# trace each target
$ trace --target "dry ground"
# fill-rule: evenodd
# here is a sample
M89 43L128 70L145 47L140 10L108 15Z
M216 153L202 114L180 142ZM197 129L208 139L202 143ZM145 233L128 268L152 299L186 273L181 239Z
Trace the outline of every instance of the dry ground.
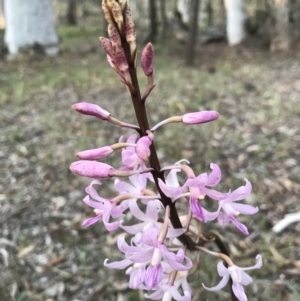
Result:
M134 122L129 96L106 62L97 40L100 29L74 29L60 28L62 39L62 52L58 57L50 59L38 55L24 56L13 62L0 61L0 132L2 176L0 180L0 300L29 301L37 300L58 301L139 300L139 294L127 291L125 278L114 272L103 268L103 262L116 248L112 237L107 237L100 224L86 230L81 229L81 222L93 213L81 201L87 181L71 174L69 168L76 151L114 143L125 131L73 112L70 107L74 102L85 101L98 103L118 118L130 122ZM260 49L242 47L237 49L230 49L224 44L200 47L194 69L185 67L183 60L184 47L172 44L156 47L155 66L155 81L157 85L147 104L152 124L168 116L196 110L211 109L220 111L221 118L214 123L196 127L168 126L156 135L161 161L170 164L182 158L188 159L198 173L208 171L210 162L217 162L223 169L222 189L234 188L242 184L245 177L253 182L253 195L247 200L260 208L259 213L250 218L241 218L249 227L251 234L246 238L231 226L222 229L215 227L225 237L235 260L239 266L252 264L256 254L261 253L264 259L263 269L252 273L256 281L246 289L250 300L300 300L300 224L293 224L280 234L272 234L271 227L287 213L300 211L300 131L299 127L300 109L300 54L274 55ZM228 292L206 293L201 287L202 282L215 284L219 279L213 271L217 262L208 263L211 258L203 256L200 273L194 282L195 300L229 300Z

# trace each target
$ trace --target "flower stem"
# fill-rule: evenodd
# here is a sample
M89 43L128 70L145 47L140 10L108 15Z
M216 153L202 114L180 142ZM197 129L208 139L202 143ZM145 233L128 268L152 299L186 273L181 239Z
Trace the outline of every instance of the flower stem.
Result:
M141 136L145 136L147 131L150 130L147 114L145 106L145 102L142 100L136 71L135 62L132 61L130 51L129 45L125 39L122 39L122 46L125 52L129 68L129 72L131 79L132 84L129 90L131 95L133 105L140 130ZM159 192L161 196L161 200L165 208L168 206L170 207L170 219L172 224L174 228L183 228L179 218L175 205L170 198L167 197L161 190L158 184L158 179L165 181L160 165L154 143L152 143L150 149L151 155L150 153L149 161L151 168L153 168L152 174L156 185ZM178 239L190 250L195 250L195 244L189 236L182 234Z

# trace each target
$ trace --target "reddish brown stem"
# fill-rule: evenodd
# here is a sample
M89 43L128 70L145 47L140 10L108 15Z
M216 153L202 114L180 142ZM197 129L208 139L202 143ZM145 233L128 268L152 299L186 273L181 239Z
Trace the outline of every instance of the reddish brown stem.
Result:
M132 89L130 89L131 96L137 120L140 128L141 136L146 135L146 131L150 129L146 110L144 101L142 101L137 75L136 68L134 64L131 60L130 48L126 40L122 40L122 46L125 52L129 67L129 71L132 83ZM158 184L158 179L165 181L163 174L160 170L161 169L154 143L153 142L150 148L151 153L149 159L150 167L154 169L152 172L155 183L160 194L162 202L165 207L170 205L170 219L172 224L174 228L183 228L179 218L175 205L170 198L167 197L161 190ZM190 250L195 250L195 244L191 238L184 234L179 237L179 240Z

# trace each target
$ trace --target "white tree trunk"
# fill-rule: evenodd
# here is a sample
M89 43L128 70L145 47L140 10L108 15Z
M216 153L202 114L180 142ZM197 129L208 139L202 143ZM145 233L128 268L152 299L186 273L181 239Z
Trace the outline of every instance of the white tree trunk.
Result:
M190 12L191 0L177 0L177 9L180 14L181 14L182 20L184 24L190 25ZM201 20L201 9L199 9L198 24L200 24ZM201 2L203 1L200 1L200 5L201 7ZM160 0L162 1L164 0Z
M289 23L289 4L290 4L288 0L275 0L274 3L275 7L276 19L276 23L274 35L271 45L271 51L286 51L290 49L291 43L291 27Z
M4 1L2 0L0 0L0 29L4 29L5 27L4 12Z
M245 23L246 18L244 8L244 0L224 0L225 8L226 8L227 22L227 37L229 45L235 45L239 44L244 40L246 36Z
M185 24L189 24L189 2L191 1L185 0L178 0L177 3L177 9L181 14L182 20Z
M58 51L58 38L55 29L53 10L51 0L5 0L5 6L4 4L6 22L5 41L8 47L10 54L17 54L20 48L34 45L36 43L44 47L46 54L51 55L55 55Z

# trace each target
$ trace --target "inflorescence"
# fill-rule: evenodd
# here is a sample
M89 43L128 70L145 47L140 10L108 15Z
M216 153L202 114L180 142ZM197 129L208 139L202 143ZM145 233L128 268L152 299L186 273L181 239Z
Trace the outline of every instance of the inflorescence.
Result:
M195 220L198 225L216 220L222 225L231 223L244 234L248 235L248 228L238 220L240 214L251 215L258 212L258 208L240 202L250 194L252 189L251 183L245 178L245 185L232 191L222 192L214 189L221 182L221 170L215 162L210 164L211 172L197 175L184 159L170 166L161 167L157 157L154 141L157 130L170 123L182 123L187 126L215 121L220 115L215 111L204 111L189 113L179 116L171 116L150 128L145 104L148 97L155 86L153 68L154 48L149 42L142 51L140 60L142 69L148 80L148 85L143 95L141 95L136 72L137 56L136 34L130 8L125 0L103 0L102 7L108 26L108 38L100 38L101 44L107 55L107 60L125 86L131 97L138 124L134 125L119 120L98 105L84 102L73 105L73 109L82 114L92 116L101 120L138 132L130 135L125 142L122 136L117 143L94 149L86 150L76 153L80 160L71 164L70 168L73 173L93 179L89 186L85 190L87 194L83 201L94 210L95 215L83 222L83 227L87 227L101 220L108 232L120 229L125 232L118 237L118 247L124 257L122 261L112 262L106 258L104 266L114 269L127 269L126 273L129 277L129 288L146 290L145 297L154 300L172 301L170 300L189 301L193 297L187 278L197 269L200 253L204 252L220 258L217 270L222 279L217 286L210 288L203 285L206 290L213 291L222 289L230 279L232 286L232 292L239 301L247 301L243 286L251 283L252 279L244 270L257 269L262 266L261 256L257 254L257 264L247 268L240 268L234 264L225 247L219 242L220 253L209 250L204 245L209 242L217 241L218 236L201 234L201 227L194 227ZM114 178L115 196L109 199L101 197L98 192L103 179ZM120 150L122 164L117 168L99 161ZM214 213L204 208L203 199L215 202L218 208ZM179 214L175 207L176 202L186 202L186 212ZM128 211L136 222L128 226ZM189 255L197 254L193 262Z

